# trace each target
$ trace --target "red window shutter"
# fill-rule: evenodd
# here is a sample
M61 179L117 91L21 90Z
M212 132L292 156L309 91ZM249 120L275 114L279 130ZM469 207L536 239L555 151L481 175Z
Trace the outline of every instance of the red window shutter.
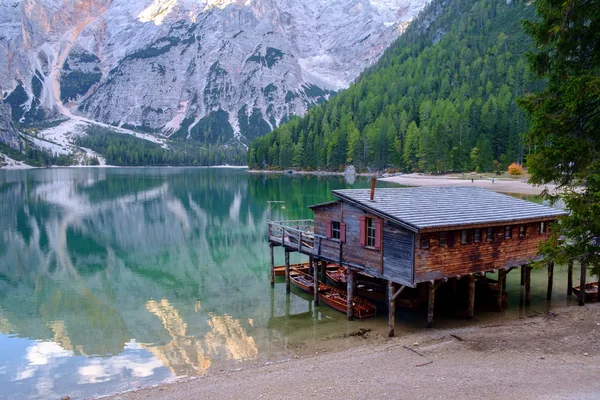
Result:
M380 219L376 219L375 221L376 225L375 234L375 247L376 251L381 249L382 231L382 224Z
M346 240L346 224L343 222L341 222L340 225L340 240L341 242L345 242Z
M360 244L361 246L365 246L366 240L366 218L365 216L361 216L360 219Z
M327 238L331 238L332 236L332 221L330 220L328 221L326 221L326 236Z

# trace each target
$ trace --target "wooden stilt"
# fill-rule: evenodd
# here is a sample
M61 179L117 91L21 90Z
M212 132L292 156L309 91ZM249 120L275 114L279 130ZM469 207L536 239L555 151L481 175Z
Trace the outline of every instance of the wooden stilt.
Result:
M274 246L271 244L269 245L270 249L270 280L271 286L274 286L275 280L275 274L274 255Z
M523 286L525 285L525 271L526 267L527 266L523 265L521 267L521 279L520 283L522 287Z
M290 293L290 257L289 252L286 248L285 253L285 277L286 293Z
M387 284L388 316L388 337L394 337L395 315L395 308L396 308L394 296L394 285L392 281L388 281Z
M312 265L313 267L313 277L314 283L313 281L314 300L314 304L317 305L319 304L319 296L318 289L319 285L318 272L318 261L316 260L315 259Z
M322 282L326 283L327 281L326 270L327 272L327 264L325 261L321 261L321 278Z
M468 302L468 310L467 317L468 319L472 319L474 315L475 297L475 275L469 275L469 281Z
M579 299L579 303L578 301L579 306L584 306L585 302L585 296L586 276L586 272L587 266L585 261L581 261L580 264L581 269L580 272L580 284Z
M355 272L352 269L348 268L347 273L347 319L352 321L353 317L353 306L354 286L354 276Z
M506 272L503 270L498 270L498 289L497 302L496 306L498 312L501 312L502 308L502 299L503 293L504 283L506 276Z
M432 327L434 311L435 294L436 286L433 282L430 282L429 286L428 307L427 328L431 328Z
M570 296L572 295L573 279L573 260L569 260L568 263L568 275L567 280L568 278L567 287L567 295Z
M508 270L503 271L502 289L502 292L506 292L506 288L507 280L506 278L508 274L510 271L510 269Z
M527 265L523 268L525 268L525 304L526 306L530 305L531 301L531 270L532 268L528 265Z
M547 300L551 300L553 287L554 262L549 260L548 265L548 274L547 295Z

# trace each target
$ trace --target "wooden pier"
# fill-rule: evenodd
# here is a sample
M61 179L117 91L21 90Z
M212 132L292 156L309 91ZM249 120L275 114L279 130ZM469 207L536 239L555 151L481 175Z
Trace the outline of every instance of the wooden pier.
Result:
M521 271L521 283L525 288L525 302L529 305L531 297L530 273L532 261L539 261L537 254L538 244L548 238L550 224L565 212L475 187L376 189L370 190L346 190L332 191L337 200L309 207L314 211L314 220L268 221L268 238L271 254L271 284L275 278L274 247L282 247L285 252L286 291L290 290L290 252L296 252L308 256L312 266L316 290L320 268L322 282L326 280L325 266L331 262L347 269L347 318L352 319L354 312L351 299L356 292L356 273L363 273L386 282L386 295L389 335L394 336L396 299L408 288L423 288L427 301L427 327L433 326L436 293L443 285L449 285L454 294L459 281L464 279L468 294L467 318L474 318L476 275L485 280L488 273L498 273L496 308L501 310L507 274L519 267ZM554 264L548 263L548 299L552 294ZM581 284L585 288L585 263L582 267ZM315 305L320 301L315 289Z

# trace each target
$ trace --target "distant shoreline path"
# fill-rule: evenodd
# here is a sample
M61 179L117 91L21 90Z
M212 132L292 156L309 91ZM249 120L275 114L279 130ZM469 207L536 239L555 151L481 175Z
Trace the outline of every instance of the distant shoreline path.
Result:
M499 192L538 195L546 188L551 192L555 190L556 185L534 186L528 183L518 180L481 178L473 177L473 183L468 176L462 177L444 176L440 177L426 176L415 174L402 175L380 178L379 180L387 182L391 182L403 185L414 186L467 186L472 185Z

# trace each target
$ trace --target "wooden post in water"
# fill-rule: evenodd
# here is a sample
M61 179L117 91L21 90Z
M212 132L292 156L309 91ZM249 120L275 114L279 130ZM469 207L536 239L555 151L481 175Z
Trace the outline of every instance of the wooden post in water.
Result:
M274 248L273 244L269 244L270 250L270 280L271 286L274 286L275 280L275 274L274 255Z
M313 277L314 283L313 281L314 299L314 304L317 305L319 304L319 296L318 289L319 285L318 272L318 261L314 260L312 265L313 267Z
M551 300L553 287L554 262L549 260L548 265L548 275L547 296L547 300Z
M392 281L387 281L387 291L388 313L388 337L394 337L395 315L395 308L394 289L394 285Z
M431 328L432 327L434 311L435 293L436 287L434 283L435 282L430 282L429 285L428 307L427 328Z
M349 268L347 270L347 319L352 321L353 317L353 307L354 287L354 276L355 272Z
M321 280L325 283L327 282L327 278L326 274L327 268L327 262L325 261L321 261Z
M290 293L290 257L289 252L286 248L285 251L285 277L286 293Z
M521 279L520 283L522 287L523 286L525 285L525 273L526 265L522 265L521 268Z
M567 280L568 278L567 287L567 295L570 296L572 295L573 279L573 260L569 260L568 263L568 275Z
M579 303L578 301L579 306L584 306L585 302L585 297L586 275L586 270L587 266L585 261L581 260L580 263L581 270L580 271L580 282L579 299Z
M501 313L502 307L502 301L504 284L506 277L506 271L499 269L498 272L498 283L497 281L498 289L498 295L496 300L497 302L496 307L497 305L497 311Z
M525 265L527 266L524 266L525 270L525 304L526 306L530 305L531 301L531 269L532 269L529 265Z
M467 318L471 320L474 316L475 300L475 276L474 274L470 274L468 279L469 279L468 303L468 309Z

